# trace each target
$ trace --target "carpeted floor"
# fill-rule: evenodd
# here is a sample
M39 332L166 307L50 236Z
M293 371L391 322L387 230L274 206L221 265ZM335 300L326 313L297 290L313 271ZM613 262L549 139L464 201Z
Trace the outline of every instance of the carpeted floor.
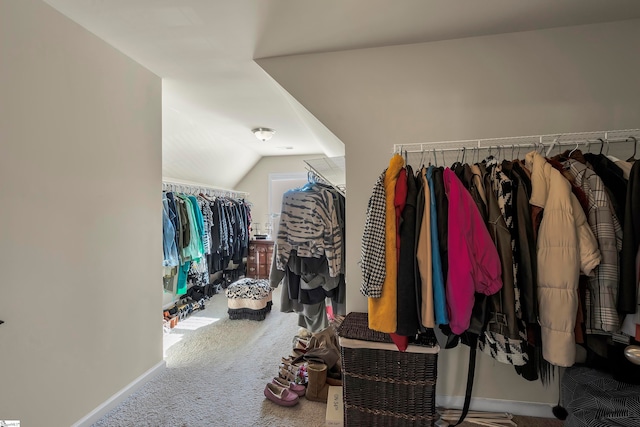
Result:
M182 339L166 351L167 369L159 376L145 385L127 400L96 423L93 427L142 426L156 427L269 426L301 426L309 427L324 426L326 405L301 398L300 403L291 409L279 406L265 399L263 392L266 383L277 375L280 358L289 354L292 340L298 330L297 315L279 312L279 289L273 295L274 305L271 312L264 321L228 320L226 298L223 293L216 295L209 301L205 310L197 312L171 332L172 340L183 334ZM180 328L185 327L193 328L202 324L206 325L194 330Z
M289 354L292 340L298 330L296 314L279 313L280 293L277 289L273 296L274 304L272 311L263 322L228 319L226 298L223 293L214 296L207 304L207 308L194 314L165 337L165 345L174 344L165 351L168 369L144 386L94 425L94 427L188 427L243 426L314 427L325 426L326 404L300 398L300 405L290 408L279 406L265 399L263 392L265 384L277 375L280 358ZM555 420L514 417L519 427L561 427L563 422ZM464 423L464 427L476 425Z

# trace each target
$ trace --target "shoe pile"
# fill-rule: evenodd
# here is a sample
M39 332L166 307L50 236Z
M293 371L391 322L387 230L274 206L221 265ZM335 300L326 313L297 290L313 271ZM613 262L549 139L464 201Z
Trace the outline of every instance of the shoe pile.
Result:
M293 338L292 356L282 357L279 367L279 376L275 378L265 386L264 394L268 399L281 406L292 406L298 403L300 397L305 396L308 400L315 401L327 402L329 386L342 386L342 373L337 346L337 341L334 328L330 327L325 330L314 335L303 329Z
M340 357L340 352L335 328L331 325L322 331L312 334L309 340L305 355L303 357L308 363L307 369L308 379L307 393L306 396L309 400L326 402L328 394L329 386L342 386L342 371Z
M205 299L203 298L197 301L189 299L182 299L181 302L177 303L172 307L163 311L163 329L165 333L167 333L178 325L179 321L183 321L195 311L205 309Z
M170 330L171 329L175 328L177 325L179 320L179 316L177 307L173 307L169 309L164 311L163 314L164 321L163 322L163 327L168 326Z

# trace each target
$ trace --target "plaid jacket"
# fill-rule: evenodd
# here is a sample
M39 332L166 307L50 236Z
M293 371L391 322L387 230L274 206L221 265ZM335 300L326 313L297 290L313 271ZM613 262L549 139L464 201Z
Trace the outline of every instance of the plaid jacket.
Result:
M372 298L380 298L382 293L382 288L385 278L386 273L385 256L385 235L386 237L385 224L386 217L385 210L386 204L384 184L386 168L376 182L367 208L365 225L362 239L360 267L361 267L363 279L360 291L363 295Z
M571 159L566 163L575 179L575 183L584 191L589 200L588 223L597 240L602 257L601 263L594 271L595 275L589 278L585 311L585 325L588 333L617 332L620 326L620 319L616 307L618 295L619 267L619 254L622 238L622 228L612 208L611 202L601 179L596 173L585 165L576 160Z

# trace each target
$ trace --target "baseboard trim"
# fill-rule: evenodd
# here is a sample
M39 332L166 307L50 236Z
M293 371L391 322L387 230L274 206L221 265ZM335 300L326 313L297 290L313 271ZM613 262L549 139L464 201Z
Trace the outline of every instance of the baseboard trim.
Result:
M71 427L88 427L90 426L99 420L110 411L116 407L146 383L162 372L166 367L166 362L163 360L138 377L132 382L115 394L73 425Z
M473 397L471 400L470 409L473 410L489 412L507 412L516 415L549 418L554 418L552 411L553 404L544 403L513 401ZM436 406L455 409L462 409L464 402L464 396L442 396L438 395L436 398Z

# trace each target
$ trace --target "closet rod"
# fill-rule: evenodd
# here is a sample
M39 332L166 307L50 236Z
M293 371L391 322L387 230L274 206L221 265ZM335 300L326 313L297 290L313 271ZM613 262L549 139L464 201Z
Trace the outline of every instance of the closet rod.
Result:
M171 181L163 180L163 190L168 191L166 190L190 193L201 193L212 196L235 198L244 198L249 196L248 192L223 189L204 185L190 184Z
M571 133L509 137L483 139L448 141L401 144L394 144L393 153L419 153L434 150L441 152L459 151L463 149L487 149L527 147L549 147L549 151L556 146L581 144L586 145L601 144L605 145L614 143L632 142L636 139L640 139L640 129L627 129L623 130Z
M308 177L311 178L311 176L317 177L322 182L330 186L337 191L344 197L346 193L346 187L339 185L334 184L331 180L327 179L324 175L311 164L307 160L303 160L307 166L306 169L308 173Z

